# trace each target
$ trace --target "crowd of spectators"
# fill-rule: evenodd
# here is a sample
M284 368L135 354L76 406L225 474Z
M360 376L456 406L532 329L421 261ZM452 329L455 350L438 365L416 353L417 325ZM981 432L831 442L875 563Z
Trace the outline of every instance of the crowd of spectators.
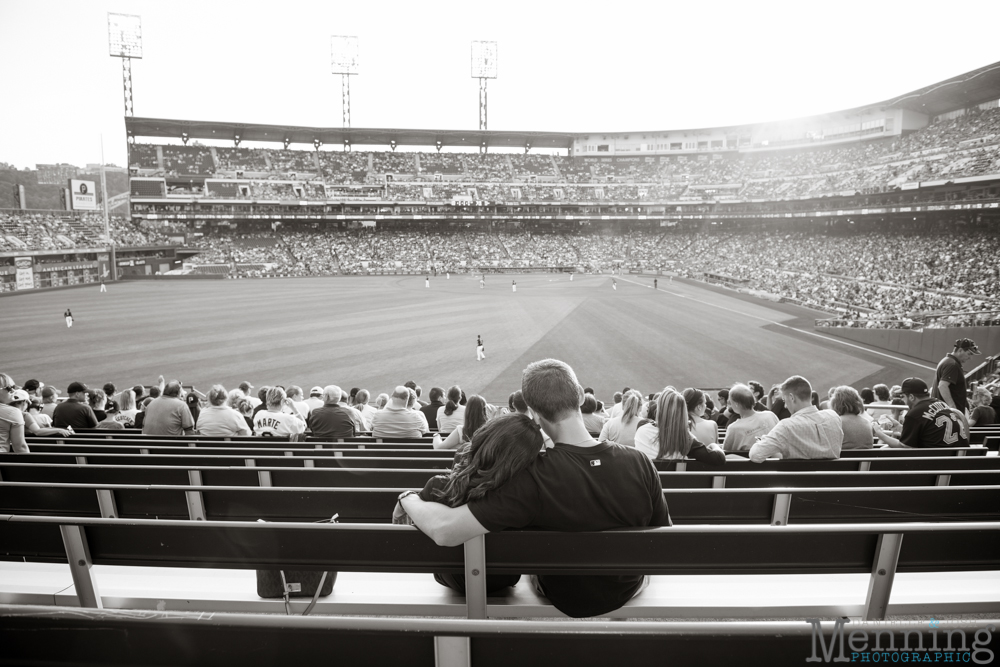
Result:
M109 245L105 233L103 213L10 211L0 213L0 251L39 250L60 250L101 247ZM109 221L111 240L117 247L154 245L165 242L166 237L155 231L142 229L121 217L111 217Z
M459 153L372 151L314 151L188 146L162 146L162 165L153 145L139 144L132 148L132 166L166 175L209 175L217 172L268 172L267 178L282 180L292 173L318 178L329 184L384 184L386 173L405 180L430 183L444 175L465 185L502 183L522 186L520 198L508 187L479 199L493 201L514 199L579 201L594 198L617 200L780 200L859 192L879 192L905 183L1000 173L1000 108L969 111L955 118L940 120L905 136L864 140L842 145L767 151L738 151L731 148L697 153L637 158L575 157L512 153ZM405 188L390 188L386 195L393 199L413 198L414 191ZM447 188L434 188L431 198L446 200L452 196ZM607 186L601 198L591 186L599 185Z

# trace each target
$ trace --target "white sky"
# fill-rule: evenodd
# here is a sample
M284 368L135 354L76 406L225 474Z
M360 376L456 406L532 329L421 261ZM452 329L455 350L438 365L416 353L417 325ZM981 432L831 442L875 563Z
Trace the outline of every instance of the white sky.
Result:
M586 132L659 130L728 125L812 115L876 102L1000 60L995 44L1000 8L998 0L969 0L955 3L889 0L818 2L737 1L557 2L514 0L488 3L425 1L256 2L88 0L0 0L0 160L21 168L49 162L99 163L102 132L107 162L125 163L121 65L108 55L107 11L141 15L145 59L133 61L134 107L136 116L334 127L341 126L340 78L330 74L330 35L358 35L360 42L360 75L352 79L352 126L436 129L478 128L478 87L470 75L470 41L497 40L500 78L489 83L489 129Z

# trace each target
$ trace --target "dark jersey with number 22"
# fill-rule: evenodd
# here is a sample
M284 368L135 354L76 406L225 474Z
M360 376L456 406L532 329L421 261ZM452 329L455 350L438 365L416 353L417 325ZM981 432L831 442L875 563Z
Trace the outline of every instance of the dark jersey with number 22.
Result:
M969 436L966 423L962 415L939 399L927 398L915 404L906 414L900 439L903 444L912 447L965 447L969 445Z

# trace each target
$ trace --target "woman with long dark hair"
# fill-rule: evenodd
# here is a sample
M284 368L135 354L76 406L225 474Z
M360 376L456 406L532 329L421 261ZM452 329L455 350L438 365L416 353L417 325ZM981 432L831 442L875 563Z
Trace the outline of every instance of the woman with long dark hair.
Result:
M695 439L706 445L711 444L716 444L718 439L718 425L714 422L704 418L706 406L706 396L703 392L695 388L685 388L682 394L686 403L691 424L691 431Z
M463 424L457 427L442 441L439 434L434 434L433 445L434 449L456 450L469 443L477 430L487 422L487 402L480 396L474 395L468 397L464 412Z
M439 432L445 433L449 433L453 431L464 423L464 413L466 408L462 401L463 395L463 390L456 385L449 388L447 395L447 401L445 405L438 409L437 418L438 428Z
M686 458L692 458L712 466L720 467L724 465L726 458L725 452L717 445L713 444L706 446L694 438L691 433L687 405L682 394L672 389L666 387L657 400L655 422L641 426L635 433L635 447L654 460L680 460Z
M520 414L509 414L496 417L477 429L468 446L456 455L454 468L449 475L439 475L430 479L419 494L422 500L439 502L450 507L457 507L484 497L490 492L501 487L531 464L543 446L541 430L528 416ZM486 575L487 592L492 593L517 583L521 575ZM447 574L434 574L436 582L465 594L465 575ZM398 502L393 513L393 523L413 524Z

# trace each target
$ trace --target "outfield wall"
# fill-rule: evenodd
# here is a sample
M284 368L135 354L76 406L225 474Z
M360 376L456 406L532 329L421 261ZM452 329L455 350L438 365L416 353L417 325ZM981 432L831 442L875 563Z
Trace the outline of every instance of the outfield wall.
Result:
M1000 353L1000 327L962 327L935 329L926 329L922 331L895 329L865 329L834 327L816 327L817 333L830 334L873 347L902 354L935 364L953 349L955 340L964 337L970 338L976 342L983 355L992 356ZM978 364L978 360L973 359L972 365Z

